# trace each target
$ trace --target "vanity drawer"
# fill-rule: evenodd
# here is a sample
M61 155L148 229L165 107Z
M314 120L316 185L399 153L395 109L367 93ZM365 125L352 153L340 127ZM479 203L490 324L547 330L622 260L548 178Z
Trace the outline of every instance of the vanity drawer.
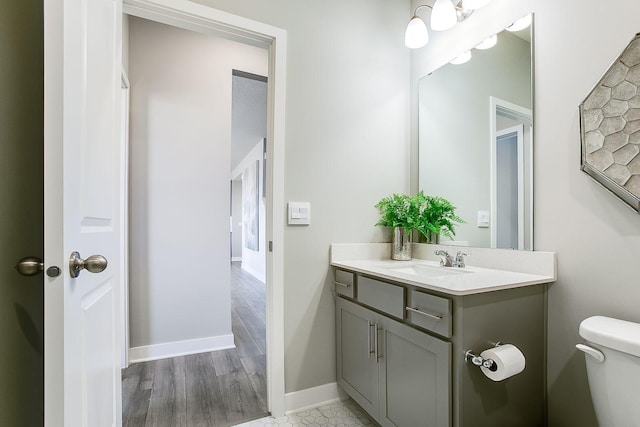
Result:
M451 337L452 331L452 319L451 300L441 297L417 291L411 291L410 298L410 305L407 307L408 319L413 324L434 332L445 337Z
M391 284L366 277L358 276L358 294L357 299L358 301L382 311L399 319L404 319L405 288L404 287Z
M338 269L336 269L335 272L335 281L334 281L336 293L342 295L352 298L355 296L354 287L355 289L354 282L355 282L354 277L355 277L354 273Z

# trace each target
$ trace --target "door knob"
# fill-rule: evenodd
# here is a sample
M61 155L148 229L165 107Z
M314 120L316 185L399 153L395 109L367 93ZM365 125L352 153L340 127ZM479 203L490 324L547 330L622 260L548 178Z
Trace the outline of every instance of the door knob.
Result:
M83 260L78 252L74 251L71 255L69 261L69 271L72 278L78 277L81 271L81 270L85 269L92 273L97 273L101 272L105 270L108 264L108 262L106 258L100 255L93 255L89 257L85 260Z
M37 257L24 257L17 262L16 268L18 272L22 275L27 276L34 276L38 274L44 270L44 264L43 260Z

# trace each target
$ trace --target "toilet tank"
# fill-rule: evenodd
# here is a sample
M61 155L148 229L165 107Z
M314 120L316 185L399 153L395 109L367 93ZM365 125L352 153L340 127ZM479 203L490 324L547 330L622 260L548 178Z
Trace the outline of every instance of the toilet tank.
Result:
M589 346L604 354L604 361L598 361L598 355L586 354L587 372L591 394L599 425L603 427L613 427L640 426L640 324L636 323L602 316L593 316L581 322L579 330L580 336L586 340Z

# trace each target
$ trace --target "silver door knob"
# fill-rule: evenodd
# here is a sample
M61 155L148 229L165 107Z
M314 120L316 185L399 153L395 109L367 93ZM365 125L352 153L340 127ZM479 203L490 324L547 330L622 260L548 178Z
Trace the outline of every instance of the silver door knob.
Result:
M74 251L71 255L69 261L69 271L72 278L75 278L79 276L81 270L85 269L92 273L97 273L101 272L105 270L108 264L108 262L106 258L100 255L93 255L89 257L85 260L83 260L78 252Z
M44 270L44 263L42 259L35 257L27 257L20 259L17 263L16 268L18 272L22 275L27 276L34 276L38 274Z

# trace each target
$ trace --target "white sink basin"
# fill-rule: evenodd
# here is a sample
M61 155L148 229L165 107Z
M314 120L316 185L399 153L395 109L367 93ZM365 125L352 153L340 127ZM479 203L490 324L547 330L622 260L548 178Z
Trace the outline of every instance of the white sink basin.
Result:
M471 273L471 271L459 268L452 267L432 266L414 263L412 263L405 266L384 266L389 270L397 273L413 275L425 278L447 276Z

